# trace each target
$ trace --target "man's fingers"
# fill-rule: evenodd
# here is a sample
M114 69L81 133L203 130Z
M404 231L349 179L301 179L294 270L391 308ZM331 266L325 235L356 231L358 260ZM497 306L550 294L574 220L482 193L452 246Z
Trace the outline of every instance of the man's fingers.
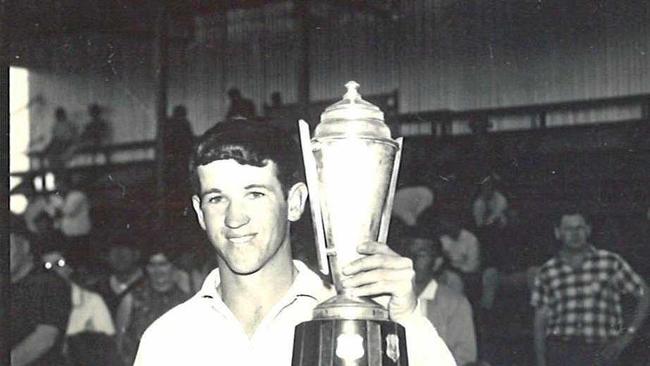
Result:
M361 254L371 255L376 254L383 254L387 255L398 256L388 245L382 243L376 242L367 242L362 244L357 247L357 252Z
M352 288L348 290L351 295L359 297L366 296L373 296L384 295L388 294L393 296L406 294L410 291L410 287L404 285L404 281L396 281L385 280L381 281L375 282L358 287Z
M343 268L343 275L353 275L360 272L368 271L379 268L400 270L398 269L412 269L412 261L407 258L391 255L376 254L358 259L352 262Z
M376 269L369 271L356 274L350 277L347 277L342 280L343 287L348 288L353 288L384 281L402 281L409 283L414 278L415 272L409 268L395 270L393 269Z

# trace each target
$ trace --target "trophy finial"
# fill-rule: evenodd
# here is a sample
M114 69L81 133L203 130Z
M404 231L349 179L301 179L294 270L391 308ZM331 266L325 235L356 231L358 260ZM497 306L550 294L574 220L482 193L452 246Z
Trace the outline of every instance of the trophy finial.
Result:
M361 86L355 81L349 81L344 85L347 89L347 91L343 97L343 99L348 100L352 103L356 101L361 99L361 95L359 94L358 89Z

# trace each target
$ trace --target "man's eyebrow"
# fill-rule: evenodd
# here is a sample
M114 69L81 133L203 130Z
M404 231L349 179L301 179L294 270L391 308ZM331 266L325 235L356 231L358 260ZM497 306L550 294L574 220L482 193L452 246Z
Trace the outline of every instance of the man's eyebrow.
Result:
M272 190L272 189L269 185L261 184L252 184L245 186L246 191L247 190L250 189L261 188L267 190Z
M201 192L201 195L202 197L209 194L215 194L222 193L222 191L216 188L212 188L205 191Z

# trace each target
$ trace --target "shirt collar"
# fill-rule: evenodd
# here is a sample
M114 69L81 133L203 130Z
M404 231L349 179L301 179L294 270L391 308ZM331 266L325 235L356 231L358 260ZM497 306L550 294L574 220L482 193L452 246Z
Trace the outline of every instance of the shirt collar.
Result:
M583 262L588 259L592 258L597 252L596 248L593 245L589 244L586 253L585 257L583 258ZM563 256L561 251L557 253L556 257L559 262L563 263L567 263L565 256Z
M323 301L333 295L333 287L311 270L302 262L298 260L293 260L293 264L298 273L288 291L293 297L304 296L310 297L319 301ZM201 288L197 293L198 298L215 298L222 299L217 289L220 285L220 276L218 268L214 268L207 276Z

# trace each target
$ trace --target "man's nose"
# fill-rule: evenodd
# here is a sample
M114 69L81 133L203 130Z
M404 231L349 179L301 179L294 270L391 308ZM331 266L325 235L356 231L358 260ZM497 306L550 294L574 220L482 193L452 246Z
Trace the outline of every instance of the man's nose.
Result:
M250 219L243 204L234 201L229 204L226 214L225 221L226 226L230 228L237 228L247 224Z

